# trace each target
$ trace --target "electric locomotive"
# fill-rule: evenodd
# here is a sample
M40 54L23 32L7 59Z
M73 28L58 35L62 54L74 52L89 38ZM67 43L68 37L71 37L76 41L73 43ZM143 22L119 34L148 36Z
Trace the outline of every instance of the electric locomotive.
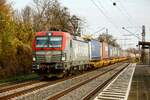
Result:
M89 43L86 41L85 41L79 37L77 37L73 36L66 32L54 31L50 31L48 32L37 32L33 42L33 47L32 45L33 51L33 70L43 77L62 77L68 74L76 74L77 72L78 71L87 69L89 66L88 67L89 61Z

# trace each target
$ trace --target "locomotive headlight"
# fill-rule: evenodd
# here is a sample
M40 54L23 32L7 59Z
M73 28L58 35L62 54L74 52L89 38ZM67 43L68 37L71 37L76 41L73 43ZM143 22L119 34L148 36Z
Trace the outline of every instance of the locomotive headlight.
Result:
M66 60L65 56L62 56L62 61Z
M40 67L41 66L37 65L37 69L40 69Z
M64 61L66 60L66 54L63 54L61 60Z
M49 32L48 34L47 32L48 36L51 36L53 34Z
M37 58L33 57L33 61L36 61L36 59Z

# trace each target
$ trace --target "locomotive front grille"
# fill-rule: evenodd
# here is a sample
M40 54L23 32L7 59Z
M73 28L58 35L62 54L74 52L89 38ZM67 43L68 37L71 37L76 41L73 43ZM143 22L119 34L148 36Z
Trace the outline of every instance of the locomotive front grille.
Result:
M36 51L36 56L37 60L40 64L42 62L49 63L56 62L60 62L61 60L62 55L61 52L57 51L38 51L37 53Z
M61 60L61 55L53 55L55 56L52 55L50 56L37 56L37 61L40 62L60 62Z
M51 61L53 62L57 62L61 60L61 55L53 55L55 56L51 56Z
M46 60L45 56L37 56L37 61L41 62L46 61Z

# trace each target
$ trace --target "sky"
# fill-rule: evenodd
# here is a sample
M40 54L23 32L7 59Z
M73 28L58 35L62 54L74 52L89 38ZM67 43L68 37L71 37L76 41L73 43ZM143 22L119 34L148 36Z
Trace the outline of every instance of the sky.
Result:
M107 28L108 29L108 33L112 35L117 39L118 43L122 45L123 48L130 47L136 47L136 45L138 42L138 38L137 38L134 36L128 36L129 34L133 33L137 35L141 35L142 25L145 25L146 27L146 40L150 42L150 0L58 0L61 4L63 6L67 7L71 13L72 14L74 14L78 16L86 22L84 26L84 30L83 32L84 34L88 33L93 34L94 32L94 36L100 35L95 33L96 32L101 29L103 29L103 30L99 32L102 33L106 31L105 29ZM27 5L32 5L32 0L10 0L14 2L13 4L15 9L22 9ZM122 29L122 27L126 27L124 28L126 29L131 32L131 33L128 32ZM114 6L113 4L115 1L116 5Z

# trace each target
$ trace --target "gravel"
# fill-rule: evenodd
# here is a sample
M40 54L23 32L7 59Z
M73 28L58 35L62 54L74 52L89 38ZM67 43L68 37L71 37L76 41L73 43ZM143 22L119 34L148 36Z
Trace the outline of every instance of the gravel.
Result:
M81 82L85 81L85 80L95 76L106 71L107 70L115 67L115 65L112 65L112 67L109 66L109 68L107 67L102 68L88 73L81 75L77 77L75 77L71 79L66 80L61 82L59 82L55 84L47 86L48 87L41 88L32 92L22 95L18 97L12 98L12 100L45 100L55 95L63 90L64 90L73 86Z
M123 67L118 67L117 70L114 71L114 70L107 73L99 77L84 85L79 88L76 89L71 92L70 92L66 95L58 99L59 100L83 100L81 99L94 89L98 86L102 84L111 77L117 72L119 72L117 71Z
M48 82L38 82L40 83L31 84L33 85L26 86L19 88L8 91L0 93L0 97L6 96L11 94L25 90L27 90L31 88L39 86L43 84L46 84Z

